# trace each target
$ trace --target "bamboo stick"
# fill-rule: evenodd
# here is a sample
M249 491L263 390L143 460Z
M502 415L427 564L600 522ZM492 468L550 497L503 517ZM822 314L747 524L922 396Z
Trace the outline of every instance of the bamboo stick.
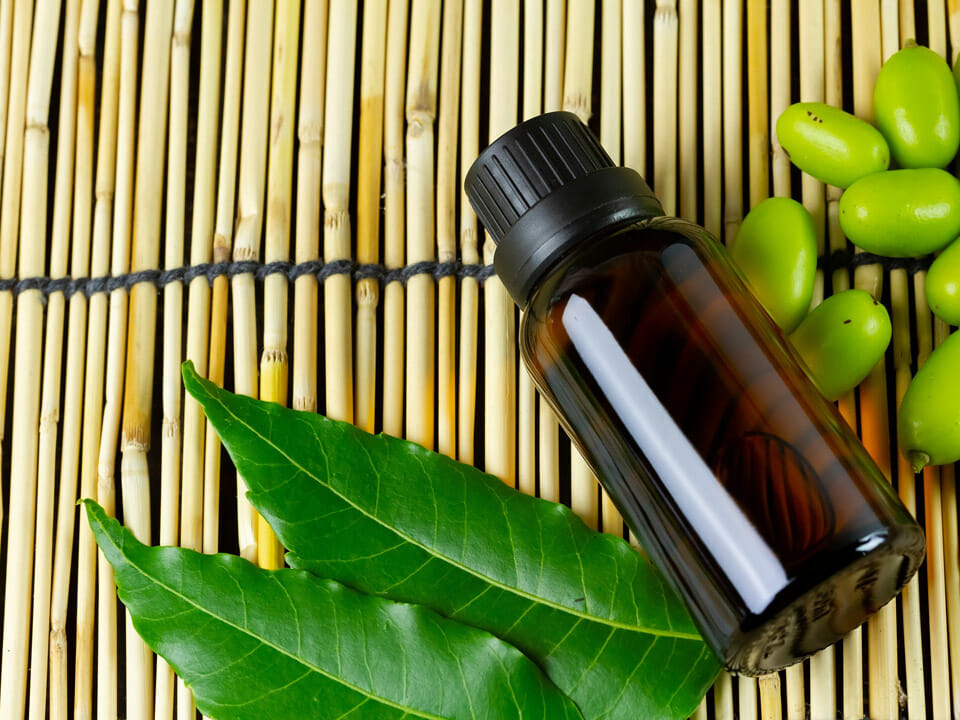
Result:
M924 669L921 630L919 580L915 578L901 592L899 601L903 611L903 649L906 678L906 698L908 714L917 718L924 715ZM909 317L908 281L906 269L899 268L890 271L890 286L893 332L893 359L896 382L896 406L898 407L911 378L911 330ZM898 453L898 490L901 501L912 515L917 516L915 477L903 453ZM927 573L932 572L929 556L927 562Z
M879 0L851 0L853 81L855 115L869 122L873 122L874 113L873 106L873 90L881 63L881 36Z
M18 233L19 229L23 150L28 70L33 9L33 0L16 3L12 21L12 43L10 51L8 92L4 100L6 107L2 173L2 189L0 193L0 278L12 278L16 275ZM12 291L2 291L0 295L0 441L6 438L6 415L13 304ZM0 522L3 518L2 509L4 503L0 502Z
M266 151L268 135L271 53L274 16L273 3L250 3L246 28L246 48L243 71L242 130L239 166L239 188L237 202L237 218L233 243L233 261L259 261L263 219L263 202L266 168ZM233 276L231 283L233 306L234 383L236 392L253 397L258 395L255 281L252 272ZM245 483L238 475L237 492L239 534L241 553L252 558L259 558L258 518L245 496Z
M168 87L170 69L174 6L169 3L160 7L155 4L148 5L146 17L134 205L134 227L130 267L134 272L158 267L160 240L159 236L166 134ZM150 447L155 332L156 328L157 294L153 285L142 283L131 288L127 337L127 356L121 441L121 482L125 525L144 543L151 542L150 483L146 454ZM134 717L144 717L152 713L155 690L152 652L133 629L130 614L126 612L126 705L128 714Z
M390 270L403 267L405 254L405 177L404 154L404 102L405 94L408 2L394 2L389 5L387 39L387 58L385 84L384 170L384 251L385 266ZM404 351L404 292L400 282L386 284L384 295L383 431L396 437L403 435Z
M622 27L623 105L623 160L625 165L634 169L646 178L646 91L645 28L645 0L637 0L623 3Z
M453 0L444 5L442 59L440 87L437 187L437 256L440 263L455 263L457 256L456 211L457 183L457 145L462 45L463 0ZM438 450L452 458L456 458L456 291L457 279L452 275L440 279L438 283L438 346L437 356Z
M222 112L223 118L219 151L219 163L212 257L214 263L227 262L231 258L234 221L242 72L244 49L245 3L238 0L230 3L227 24L227 39ZM203 539L203 552L215 552L218 546L219 514L220 440L207 421L204 432ZM229 282L226 276L215 277L211 291L210 330L207 378L221 387L224 383L224 373ZM256 538L249 505L238 505L238 536L240 555L251 561L256 560ZM243 486L238 483L238 500Z
M94 587L98 596L96 621L98 656L97 687L97 711L100 718L114 718L117 706L116 663L117 602L112 569L101 554L96 553L96 547L87 523L81 522L78 556L78 594L75 672L75 718L90 718L92 711L94 604ZM104 394L91 397L90 413L99 419L99 434L84 438L84 467L89 469L81 478L81 494L85 497L93 495L111 516L115 510L114 466L119 430L126 345L127 290L118 289L111 293L105 374L102 341L105 308L99 303L91 308L91 345L96 331L99 342L96 355L88 358L88 366L99 365L99 385ZM117 117L115 185L119 189L113 207L104 207L102 226L107 233L107 212L112 211L110 271L114 274L125 273L129 268L133 188L139 16L136 2L124 2L122 9ZM91 269L106 265L106 256L99 263L95 251ZM107 248L105 237L101 247ZM96 475L92 472L96 461Z
M543 3L536 0L525 0L523 10L524 46L522 104L521 116L525 120L540 114L542 98L543 56ZM536 495L537 403L537 394L531 377L524 367L518 372L518 431L517 478L520 491L530 495ZM611 2L604 5L605 12ZM609 94L605 84L604 92Z
M485 375L484 418L485 470L501 478L509 486L515 486L516 444L516 341L514 304L499 278L492 277L484 284L484 371ZM517 118L519 43L519 0L494 0L491 11L491 43L489 117L489 140L493 141L516 124ZM493 240L488 235L483 246L484 263L492 264L495 247ZM565 86L564 97L569 95ZM568 63L567 81L570 76Z
M82 292L71 296L67 351L67 392L63 419L64 431L54 558L49 639L49 709L51 718L68 717L68 667L66 634L75 523L78 473L81 481L81 497L96 496L96 459L101 422L106 305L106 296L100 293L89 300L89 327L86 323L87 301ZM120 39L120 1L113 0L107 5L101 104L98 113L99 122L92 253L89 233L89 196L84 196L88 176L93 172L94 87L96 76L96 0L84 0L78 37L78 79L77 144L71 273L76 277L103 276L108 272L110 232L116 156ZM86 564L79 577L88 579L84 592L78 587L78 597L90 597L94 589L90 575L94 557L92 536L86 523L81 523L77 554ZM84 663L76 663L78 689L82 684ZM83 614L77 612L77 627L82 626ZM82 432L82 438L73 439L76 432ZM88 623L92 635L92 622Z
M564 94L563 109L576 114L585 124L591 116L594 21L594 4L585 0L569 0L568 8L564 79ZM589 527L597 528L599 524L599 492L597 479L575 445L570 445L571 507Z
M949 59L950 66L954 67L960 55L960 0L947 0L949 37L951 48ZM956 697L956 692L953 696Z
M703 166L704 208L704 228L720 241L723 242L723 207L722 202L723 180L722 162L723 150L723 122L721 89L722 85L722 9L721 0L704 0L702 12L702 91L703 107L712 110L703 114Z
M296 259L298 263L319 260L321 173L327 33L327 0L309 0L304 9L304 36L312 39L302 47L298 129ZM299 410L316 412L317 402L318 281L313 275L303 275L295 281L294 334L292 380L293 407ZM358 190L358 215L363 215L365 186L362 181ZM361 224L358 218L358 234Z
M566 10L567 0L546 0L544 52L544 87L543 104L544 112L551 112L560 110L563 106L565 56L566 44Z
M482 7L480 0L464 0L460 130L460 174L458 184L460 191L460 260L466 265L475 265L479 263L477 218L463 189L464 176L477 155L479 147L479 114L481 33ZM476 278L464 277L460 284L460 320L458 386L457 459L472 465L474 458L474 442L477 376L477 351L479 286Z
M758 683L755 677L740 676L736 678L737 682L738 696L738 718L741 720L754 720L759 717L757 696L758 690Z
M899 7L899 0L881 0L880 13L882 59L883 63L900 48Z
M778 197L791 197L790 159L780 144L775 131L776 121L790 103L791 67L791 13L789 0L773 0L770 9L770 124L771 132L773 196ZM825 0L835 3L839 0Z
M297 1L278 4L274 28L272 88L264 252L266 263L290 260L290 223L292 196L293 135L296 98L300 24L300 5ZM266 401L286 405L288 388L287 329L287 302L288 282L284 275L277 273L265 277L263 348L260 369L261 388L260 397ZM261 516L258 521L258 560L261 567L275 569L283 567L283 550L269 525Z
M927 607L929 650L929 683L931 691L933 718L938 720L950 717L950 671L947 616L944 527L941 514L942 502L941 467L929 466L923 470L924 506L923 523L926 535L926 553ZM933 319L925 294L926 271L913 273L918 360L918 370L923 366L934 347ZM918 601L916 637L915 643L905 642L905 654L908 670L914 661L911 655L923 659L922 628L919 623L923 609ZM936 319L938 338L945 338L947 331L942 320ZM903 606L905 626L908 615L906 598ZM898 383L898 409L902 397ZM919 581L915 580L910 583L919 586ZM921 696L916 699L921 702L925 699ZM903 458L903 453L898 453L898 458Z
M698 126L699 110L697 96L698 0L680 0L679 7L679 103L678 107L679 127L679 211L681 216L693 222L697 222L698 202L698 189L697 185L700 168L698 158Z
M678 93L677 88L678 20L675 0L657 0L653 28L654 59L653 64L653 106L656 110L653 115L653 162L654 189L666 215L675 215L677 210L677 116Z
M13 0L0 0L0 171L2 171L6 135L7 108L10 84L10 72L14 5ZM2 179L2 172L0 173L0 179Z
M325 104L325 150L322 174L324 213L324 262L351 258L349 199L355 45L356 4L342 0L333 0L330 5L327 81ZM324 282L324 345L326 388L326 414L336 419L353 422L352 362L351 277L337 274Z
M769 178L770 132L767 116L768 106L768 86L767 5L766 0L747 0L747 47L748 107L749 141L748 146L749 168L749 200L751 208L770 195Z
M609 0L602 4L601 27L601 88L600 141L615 163L621 164L622 72L622 27L623 5L622 0ZM615 504L607 491L601 487L600 506L600 521L602 530L619 537L623 535L623 521Z
M175 9L170 64L170 83L164 265L168 270L182 266L184 257L183 238L185 230L185 188L187 153L187 120L189 96L190 50L193 15L193 0L178 0ZM183 288L181 283L169 283L163 292L162 386L161 483L159 541L161 545L175 545L180 537L180 492L181 434L180 419L181 401L180 364L182 357L182 324ZM157 662L154 700L155 718L172 718L174 709L174 673L164 660L158 657ZM180 715L193 717L193 705L191 696L184 689L180 700L189 708ZM186 546L199 550L199 542Z
M945 59L947 59L947 20L946 5L944 0L927 0L928 40L928 47L936 52ZM938 706L935 701L935 708Z
M383 130L384 79L386 44L387 1L381 0L364 6L361 68L357 200L357 262L362 265L379 262L379 232L381 165ZM376 278L363 278L356 285L356 331L355 424L368 432L374 432L376 400L377 310L380 286Z
M36 543L34 548L33 605L30 650L29 716L39 718L45 715L47 698L48 642L50 622L58 425L61 416L60 399L62 371L65 298L62 292L47 297L47 325L44 343L37 472ZM50 277L61 278L67 276L70 253L70 220L75 190L82 205L73 228L75 245L89 248L90 212L92 193L92 122L84 126L83 148L78 149L86 162L86 173L76 175L78 182L74 184L74 152L76 141L78 94L78 39L80 20L80 0L69 0L66 9L60 73L60 96L53 215L50 237ZM72 365L68 370L68 383L65 389L70 411L79 406L79 375ZM75 427L64 427L63 452L66 459L77 445L78 433ZM92 120L93 87L91 81L85 100ZM77 360L74 345L71 360Z
M915 38L916 36L915 15L914 0L900 0L899 6L900 16L900 37L904 39Z
M805 102L824 102L824 7L822 2L807 2L801 4L799 10L800 76L800 101ZM804 172L801 179L801 194L803 204L812 216L817 233L818 253L823 255L825 243L825 185ZM818 269L818 281L822 281L822 272Z
M439 57L440 5L429 0L414 0L411 9L406 108L407 207L406 212L407 260L410 264L435 260L434 169L434 121L436 116L437 76ZM405 437L428 448L434 447L435 401L435 291L433 275L422 273L409 278L407 285L406 368L406 414Z
M39 290L33 289L18 294L16 325L12 441L11 445L7 556L2 649L5 661L0 679L0 718L22 718L26 702L27 669L37 496L38 425L40 420L40 363L43 334L43 300ZM48 0L37 5L31 45L23 138L21 213L21 241L18 271L21 278L38 277L44 275L46 242L29 242L26 237L46 238L47 218L47 173L49 158L49 109L58 33L45 31L45 26L59 27L61 7L55 0Z
M731 675L722 670L713 687L713 699L714 717L718 720L733 720L734 716L733 691L733 679Z
M220 108L219 103L223 24L223 0L207 1L202 7L198 113L190 255L190 264L195 265L211 262L213 250L217 149ZM183 477L181 493L180 542L183 546L210 552L206 546L204 520L204 465L205 423L199 404L188 394L184 397L183 452ZM208 371L208 347L210 332L211 291L207 278L196 278L189 284L186 353L186 358L194 363L199 374L206 376Z
M722 41L723 65L723 185L724 191L723 238L725 243L730 244L735 236L743 217L742 121L741 112L742 86L742 72L743 10L742 3L736 0L723 0ZM805 2L804 7L813 4Z
M781 694L781 682L779 674L775 673L758 678L758 682L760 697L760 712L763 720L778 720L782 717ZM802 669L802 665L798 663L790 667L798 667Z
M955 465L944 465L941 469L941 505L944 545L944 566L945 570L944 589L946 598L950 668L950 684L952 700L950 707L955 718L960 714L960 549L958 549L958 522ZM944 323L938 321L934 322L935 341L938 345L948 338L951 329Z

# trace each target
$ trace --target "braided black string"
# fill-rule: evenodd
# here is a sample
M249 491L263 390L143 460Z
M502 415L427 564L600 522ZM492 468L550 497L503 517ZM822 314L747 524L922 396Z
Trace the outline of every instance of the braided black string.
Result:
M350 275L354 280L373 279L384 285L395 282L405 285L409 279L417 275L428 274L439 280L446 277L472 278L482 283L495 273L492 265L468 264L449 262L426 261L389 269L380 264L359 264L347 259L325 262L317 260L298 263L280 261L265 263L250 261L207 263L166 270L146 270L111 276L88 278L55 278L45 277L0 279L0 292L11 292L15 295L31 290L39 290L44 297L60 292L67 298L80 292L88 297L100 293L109 293L119 289L130 290L135 284L150 283L160 289L174 282L188 284L198 278L205 278L210 285L218 277L230 278L243 274L252 274L261 283L268 275L283 274L290 282L305 276L314 276L320 284L333 275ZM905 268L910 274L929 269L933 257L911 258L893 258L866 253L852 253L846 250L840 250L819 258L818 266L828 273L840 269L851 269L865 265L879 264L888 270Z

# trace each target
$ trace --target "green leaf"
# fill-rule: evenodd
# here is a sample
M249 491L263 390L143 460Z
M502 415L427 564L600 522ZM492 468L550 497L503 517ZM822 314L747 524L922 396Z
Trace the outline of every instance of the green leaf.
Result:
M98 543L114 570L120 597L131 613L135 628L152 649L163 656L193 690L199 710L213 718L342 718L376 720L395 718L521 718L528 719L582 718L577 708L519 651L485 632L444 618L423 606L397 603L359 593L334 582L297 570L265 571L236 556L206 555L178 548L146 547L94 502L86 501L88 518Z
M368 592L430 606L449 617L486 629L511 643L540 665L589 719L681 718L690 715L716 676L720 666L700 638L686 610L648 562L622 539L590 530L567 508L513 491L496 478L405 441L383 435L372 436L348 424L231 394L204 380L187 363L183 370L186 389L199 401L249 487L249 500L266 518L289 551L290 564Z

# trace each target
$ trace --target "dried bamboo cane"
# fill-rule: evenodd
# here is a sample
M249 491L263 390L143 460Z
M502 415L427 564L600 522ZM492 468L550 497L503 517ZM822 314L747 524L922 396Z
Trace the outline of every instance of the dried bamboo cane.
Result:
M439 49L440 5L430 0L414 0L411 9L406 108L407 206L406 210L407 260L411 264L435 260L434 122L436 115ZM407 285L406 368L406 414L405 437L428 448L434 447L435 349L435 291L433 275L422 273L409 278Z
M770 134L768 120L768 86L767 4L766 0L747 0L747 60L749 141L748 146L749 168L749 200L751 208L770 195L769 176Z
M237 160L244 47L245 3L237 0L230 3L227 24L227 39L222 108L223 119L220 140L217 191L212 257L214 263L227 262L231 258L235 205ZM204 432L203 501L203 550L208 553L216 551L218 546L219 516L220 440L207 421ZM208 379L220 386L224 384L227 311L229 282L226 276L215 277L211 290L210 321L207 374ZM256 540L249 505L238 505L238 535L240 554L250 561L256 560ZM241 489L238 483L238 499Z
M75 672L75 717L90 718L92 711L92 662L94 623L94 586L98 595L96 624L99 668L97 672L97 711L100 718L115 718L117 703L116 670L117 601L112 569L102 554L96 553L95 544L87 523L81 522L78 553L78 594ZM93 495L111 516L115 510L115 458L119 431L126 346L127 293L124 288L111 293L105 369L102 350L92 359L88 354L88 366L98 365L103 398L88 395L90 414L100 417L99 436L84 437L84 469L90 468L81 478L81 496ZM110 267L112 275L123 274L129 269L131 222L133 204L138 40L139 18L136 2L124 2L122 9L117 119L115 186L118 190L113 207L104 207L102 227L112 233ZM103 307L91 306L91 345L95 330L103 337ZM109 227L105 216L111 209L114 214ZM99 268L95 251L91 269ZM93 472L94 461L96 465L95 484Z
M723 0L722 36L723 70L723 185L724 191L723 238L725 243L730 244L735 236L743 217L742 118L741 114L742 82L743 5L737 0Z
M918 578L914 578L901 592L899 599L903 614L903 649L906 677L906 698L908 713L915 718L924 715L924 670L920 618L920 584ZM893 361L896 380L896 402L897 408L911 378L911 330L909 318L908 277L905 269L899 268L890 271L890 286L893 332ZM909 463L902 454L898 452L898 490L901 501L912 515L917 515L915 478ZM928 320L927 343L931 343ZM931 571L928 557L927 571Z
M799 9L800 79L800 100L804 102L824 102L824 9L823 2L803 2ZM825 188L823 183L804 172L801 181L801 195L803 204L812 216L817 233L818 252L821 256L824 251L825 201L824 196ZM822 272L818 270L818 282L822 282Z
M916 37L915 13L914 0L900 0L899 14L900 14L899 24L900 30L900 37L904 40Z
M721 27L722 9L721 0L704 0L702 12L702 93L703 107L713 109L703 115L703 157L704 227L719 240L723 241L723 207L722 202L723 180L722 162L723 148L723 114L717 110L722 106L721 90L722 84L722 32Z
M362 265L379 262L379 239L381 164L383 131L384 77L386 47L385 43L388 2L383 0L364 5L361 67L357 202L357 262ZM356 285L356 333L355 424L368 432L374 432L376 402L377 308L379 300L379 284L376 278L363 278Z
M484 414L485 469L503 480L509 486L515 486L516 444L516 340L514 303L498 278L492 277L484 284L484 371L485 375ZM494 140L515 125L517 118L519 43L519 0L494 0L491 11L491 43L489 117L489 140ZM492 263L495 245L488 235L483 246L484 263Z
M278 4L275 18L272 71L272 88L264 250L265 262L288 261L290 253L290 224L292 197L294 128L300 27L300 5L298 1ZM287 302L288 282L284 275L277 273L266 276L264 287L264 311L263 350L260 367L260 398L286 406L288 390L287 329ZM269 525L261 516L258 521L258 560L261 567L273 569L283 567L283 551Z
M193 13L193 0L177 0L171 44L166 214L164 268L172 269L182 266L184 257L183 238L185 230L185 188L187 153L187 122L190 74L190 50ZM183 288L181 283L169 283L164 290L162 351L163 360L162 383L161 497L159 541L161 545L176 545L180 535L180 431L181 389L179 370L182 357L182 324ZM172 718L174 709L174 673L164 660L157 657L154 705L156 718ZM183 693L182 700L190 709L183 716L194 710L189 694ZM186 547L200 549L198 543Z
M10 73L14 0L0 0L0 180L2 180L2 173L6 132L7 108L10 84Z
M37 473L36 525L34 554L33 609L31 621L29 717L41 718L46 714L49 627L50 621L58 426L61 414L60 401L62 371L65 298L62 293L53 293L47 300L47 327L44 342ZM70 221L74 191L81 206L73 228L75 245L89 250L90 212L92 193L92 122L84 127L83 147L78 150L87 161L85 171L74 184L74 155L78 97L78 39L80 20L80 0L69 0L66 7L60 76L60 94L56 170L50 248L49 277L62 278L67 275L70 252ZM68 383L65 388L70 409L79 408L80 398L77 390L82 369L76 370L75 363L68 370ZM64 427L63 448L64 459L71 455L75 460L78 441L78 426ZM93 87L91 82L85 100L92 120ZM78 359L75 345L70 360ZM77 325L72 315L70 325Z
M623 107L623 160L625 165L634 169L642 175L646 177L646 91L645 28L645 0L637 0L623 3L622 27Z
M64 433L58 503L49 635L49 717L68 717L68 664L66 631L75 524L78 474L81 480L81 497L96 496L97 450L101 423L106 304L106 296L102 293L90 298L88 327L86 323L87 301L82 292L71 296L67 351L67 392L63 419ZM93 172L93 142L96 60L97 0L84 0L79 31L77 144L71 273L76 277L107 275L117 136L117 106L119 82L120 0L112 0L107 8L102 95L100 104L92 252L89 233L89 196L84 196L88 176ZM87 578L85 594L78 589L78 597L91 596L94 589L90 571L94 557L92 536L86 523L81 523L78 545L78 556L86 559L81 578ZM78 688L82 681L84 664L76 663ZM89 632L92 636L92 616L89 612ZM78 611L78 629L84 617ZM82 432L82 438L73 439L76 432ZM85 662L90 665L89 653Z
M169 3L160 7L155 4L148 5L146 17L134 204L134 228L130 267L134 272L158 267L160 242L159 236L166 134L167 107L174 6ZM150 483L146 454L150 447L157 299L156 289L150 283L142 283L131 288L121 445L121 476L124 520L127 527L144 543L151 542ZM126 703L128 715L144 718L152 713L155 692L152 653L133 628L130 616L126 612Z
M38 425L40 418L40 363L43 335L43 299L38 288L19 293L17 301L12 438L11 448L7 556L2 650L5 661L0 679L0 718L22 718L26 702L27 669L37 496ZM21 213L22 238L18 268L20 278L38 277L44 275L46 242L28 242L27 237L46 238L47 218L47 173L49 161L49 111L58 33L46 31L46 27L59 27L61 6L54 0L48 0L37 5L31 45L23 138Z
M575 113L585 124L591 116L594 24L594 4L585 0L568 0L567 32L565 57L563 110ZM570 445L571 507L589 527L597 528L599 523L599 494L598 483L591 470L575 445Z
M944 545L944 562L945 574L944 587L946 599L950 666L950 683L952 700L951 709L954 717L960 716L960 548L958 548L958 522L955 465L944 465L941 469L941 505ZM937 345L943 342L950 334L950 327L938 320L934 324L934 338Z
M408 2L392 2L389 7L388 17L385 89L384 165L384 203L385 207L384 250L385 265L389 270L403 267L405 254L404 100L405 96ZM386 285L384 295L383 431L396 437L403 436L404 352L404 293L401 283L393 282Z
M16 3L12 21L12 45L10 51L9 89L4 99L6 107L2 173L2 191L0 195L0 278L13 278L16 273L18 231L19 231L25 113L33 7L32 0ZM2 291L0 295L0 442L6 437L6 415L13 304L13 291ZM0 501L0 522L3 518L2 505Z
M948 60L952 68L956 63L959 56L960 58L960 0L947 0L948 12L948 19L949 35L951 50ZM956 700L955 705L960 704L960 700ZM958 694L954 691L954 698Z
M273 3L254 3L249 4L249 16L246 23L246 48L243 71L242 130L239 166L239 184L233 253L233 261L259 261L263 219L263 203L266 169L266 153L268 134L271 54L274 14ZM252 272L233 276L231 283L233 306L234 385L237 393L258 397L255 283ZM259 559L258 517L245 497L245 484L239 475L237 484L238 522L241 554Z
M560 110L563 106L565 56L566 42L566 8L567 0L546 0L544 52L544 87L543 104L544 112L550 112Z
M211 262L213 245L217 150L220 108L219 102L223 23L223 0L208 0L202 7L198 115L191 231L190 264L195 265ZM199 405L189 394L184 399L183 449L183 471L180 519L180 542L183 546L206 551L203 511L205 420ZM211 292L207 278L196 278L189 284L186 359L191 360L200 374L207 375Z
M656 110L653 116L654 165L653 169L654 187L666 215L675 215L677 210L677 115L678 93L677 89L678 19L675 0L657 0L653 28L654 59L653 64L653 106Z
M868 122L873 122L874 111L873 106L873 90L881 62L881 53L880 0L851 0L851 8L854 99L855 114Z
M460 137L460 247L461 262L467 265L479 264L477 219L463 190L463 177L478 154L479 144L479 113L481 33L482 7L480 0L464 0L461 94ZM474 441L477 377L477 350L479 285L474 277L463 277L460 286L460 321L458 385L457 459L471 465L474 460Z
M945 537L941 512L942 504L941 467L929 466L923 469L924 507L923 523L926 535L925 573L927 582L927 608L929 648L929 680L932 702L932 717L938 720L950 717L950 664L949 659L945 564ZM918 361L919 371L933 350L934 342L933 319L925 294L926 271L913 273ZM920 619L923 609L918 601L916 639L912 645L905 636L905 654L908 670L915 661L914 657L923 659L922 629ZM904 598L903 611L905 627L908 615L907 603ZM902 397L898 383L898 409ZM944 329L937 329L941 338L945 336ZM936 325L943 325L943 321L936 319ZM917 699L921 703L924 699L921 693ZM903 459L903 453L898 453L898 459ZM905 468L906 474L911 474L911 469ZM916 579L910 585L920 585Z
M791 13L789 0L775 0L771 3L770 14L770 121L771 134L773 195L777 197L791 197L790 159L780 144L775 131L776 121L790 103L791 65ZM840 0L826 0L836 2Z
M880 15L882 58L884 62L899 49L900 28L899 23L899 0L881 0Z
M679 128L679 214L692 222L697 222L699 165L697 156L699 111L697 98L698 0L679 0L679 103L678 108Z
M522 105L521 116L525 120L540 114L542 98L543 58L543 3L538 0L525 0L523 8L524 47ZM537 393L527 369L521 367L518 376L518 431L517 480L520 491L530 495L536 495Z
M623 5L622 0L609 0L602 4L601 27L601 91L600 136L601 142L615 163L621 164L622 100L622 25ZM601 488L600 511L600 520L603 531L619 536L623 535L623 521L615 504L607 491Z
M296 262L319 261L321 174L327 32L327 0L310 0L304 7L303 35L312 39L302 47L298 133L296 247ZM293 407L299 410L315 412L317 408L318 281L314 275L303 275L295 280L295 290L292 397ZM357 215L363 215L365 185L360 181Z
M754 720L759 717L758 712L758 703L757 699L758 687L757 679L753 677L740 676L736 678L737 682L738 698L738 718L741 720Z
M758 679L760 698L760 715L763 720L779 720L782 716L781 693L781 682L779 674L774 673ZM791 667L798 667L802 668L802 665L798 664Z
M928 47L947 59L947 21L946 6L944 0L927 0L928 40ZM935 708L939 706L935 697Z
M457 144L462 47L463 0L453 0L444 5L443 30L443 56L441 70L440 89L437 185L437 255L440 263L455 262L457 255L456 211L457 183ZM437 354L438 450L452 458L456 458L456 291L457 279L452 275L440 279L438 283L438 350Z

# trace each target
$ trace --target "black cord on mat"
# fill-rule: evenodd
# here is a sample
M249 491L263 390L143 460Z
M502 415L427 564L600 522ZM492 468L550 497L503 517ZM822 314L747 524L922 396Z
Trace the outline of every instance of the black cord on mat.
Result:
M135 284L150 283L161 289L172 282L188 283L203 276L211 285L216 277L232 277L243 274L253 274L259 282L269 275L282 274L292 281L304 276L314 276L321 283L333 275L350 275L354 280L374 279L383 284L398 282L405 284L414 275L429 274L438 279L446 277L473 278L481 283L494 274L494 266L488 265L427 261L389 269L380 264L358 264L350 260L339 260L331 262L309 261L295 264L283 261L265 263L246 261L198 264L167 270L145 270L113 276L90 278L55 278L45 277L0 279L0 292L11 292L15 295L31 290L39 290L44 297L58 292L67 297L79 292L87 296L123 289L129 291ZM892 258L866 253L851 253L845 249L819 258L818 266L828 273L838 269L849 269L879 263L886 269L905 269L912 274L927 269L932 261L932 255L921 258Z

